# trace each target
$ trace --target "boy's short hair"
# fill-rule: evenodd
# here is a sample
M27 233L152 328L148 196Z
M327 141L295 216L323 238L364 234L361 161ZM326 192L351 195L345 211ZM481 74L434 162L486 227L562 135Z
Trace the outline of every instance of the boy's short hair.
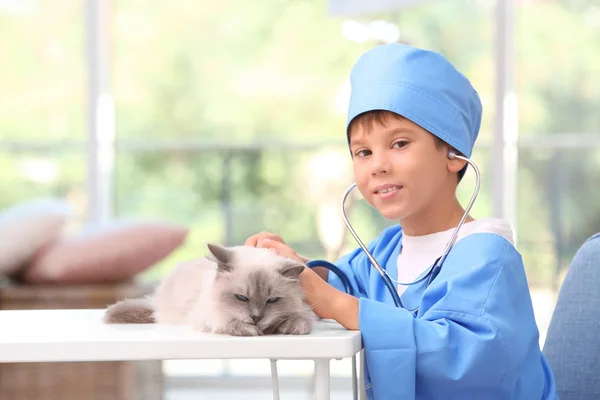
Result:
M395 118L402 119L404 117L396 113L386 110L371 110L358 115L350 123L347 130L348 142L350 138L350 133L353 127L358 124L365 130L371 129L374 124L378 125L385 126L388 118ZM437 149L441 150L445 145L458 154L462 154L452 146L445 142L437 136L429 132L434 138ZM467 165L458 172L458 182L460 183L466 172L468 165Z

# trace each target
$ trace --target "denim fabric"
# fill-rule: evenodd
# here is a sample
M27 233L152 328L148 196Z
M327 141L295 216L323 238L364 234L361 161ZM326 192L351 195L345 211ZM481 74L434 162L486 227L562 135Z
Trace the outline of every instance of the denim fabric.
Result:
M552 317L543 351L554 374L560 400L579 400L600 399L600 232L587 240L578 251L571 264L559 293L557 304Z

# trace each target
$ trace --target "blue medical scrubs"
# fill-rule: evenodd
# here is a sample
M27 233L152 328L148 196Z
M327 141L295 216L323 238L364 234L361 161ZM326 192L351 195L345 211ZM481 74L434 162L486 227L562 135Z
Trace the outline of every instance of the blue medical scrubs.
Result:
M454 245L436 279L425 289L425 283L409 286L402 296L402 301L406 309L396 307L383 281L360 248L340 259L336 264L348 277L359 300L359 322L364 344L366 368L365 385L369 399L382 400L444 400L459 399L514 400L557 399L554 378L539 347L539 333L536 324L522 259L516 249L502 236L490 233L476 233L465 237ZM397 261L402 233L400 226L392 226L367 247L393 280L397 278ZM328 282L344 292L344 286L337 276L330 272ZM418 307L416 315L408 310Z

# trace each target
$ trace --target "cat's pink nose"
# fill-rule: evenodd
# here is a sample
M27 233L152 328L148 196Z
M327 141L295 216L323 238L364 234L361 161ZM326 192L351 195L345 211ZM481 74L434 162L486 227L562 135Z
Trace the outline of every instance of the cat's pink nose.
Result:
M254 323L256 324L261 320L262 316L263 315L251 315L251 317Z

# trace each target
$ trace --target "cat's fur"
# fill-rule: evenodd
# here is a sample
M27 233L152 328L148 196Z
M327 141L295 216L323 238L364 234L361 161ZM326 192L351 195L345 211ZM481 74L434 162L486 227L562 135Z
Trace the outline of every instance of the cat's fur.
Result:
M208 257L180 264L161 282L152 295L144 299L126 299L108 307L103 320L108 323L158 323L182 325L189 325L200 331L248 336L276 333L291 334L307 334L311 330L314 314L303 301L303 293L298 277L305 267L299 262L279 256L267 249L241 246L227 248L209 244L210 253Z

